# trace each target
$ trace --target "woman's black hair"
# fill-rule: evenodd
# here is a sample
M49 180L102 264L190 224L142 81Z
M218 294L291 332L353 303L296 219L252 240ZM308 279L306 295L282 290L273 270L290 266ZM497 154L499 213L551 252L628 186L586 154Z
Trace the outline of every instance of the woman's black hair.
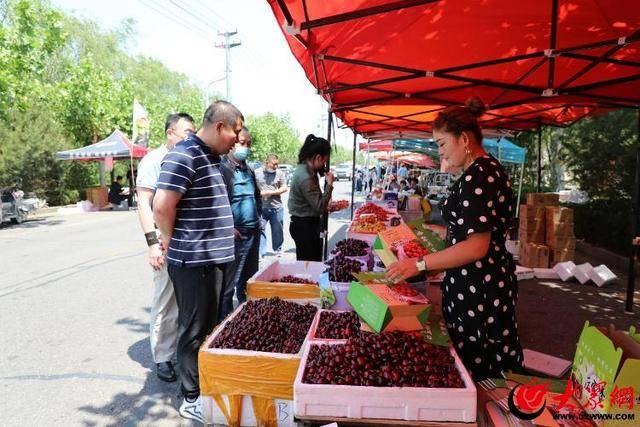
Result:
M472 97L467 100L464 106L455 106L449 107L438 114L432 128L453 134L457 138L465 131L473 135L477 143L481 145L483 137L481 129L478 123L478 118L484 114L486 108L482 100L477 97Z
M298 159L298 163L303 163L309 160L312 160L316 155L325 156L329 155L331 151L331 147L329 142L325 139L320 137L316 137L314 134L309 134L306 138L304 143L299 152Z

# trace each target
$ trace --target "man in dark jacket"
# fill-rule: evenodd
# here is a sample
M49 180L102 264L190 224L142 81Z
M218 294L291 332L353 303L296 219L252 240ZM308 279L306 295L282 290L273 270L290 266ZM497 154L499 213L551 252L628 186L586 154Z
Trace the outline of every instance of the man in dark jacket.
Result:
M246 301L246 282L257 272L259 264L259 248L261 232L261 220L262 202L260 190L257 184L254 171L247 165L246 160L250 154L252 139L248 130L244 127L238 136L238 141L228 155L223 158L221 165L221 172L227 188L234 222L235 246L235 267L230 270L235 272L225 286L219 320L222 321L227 315L233 311L233 296L235 291L239 305Z

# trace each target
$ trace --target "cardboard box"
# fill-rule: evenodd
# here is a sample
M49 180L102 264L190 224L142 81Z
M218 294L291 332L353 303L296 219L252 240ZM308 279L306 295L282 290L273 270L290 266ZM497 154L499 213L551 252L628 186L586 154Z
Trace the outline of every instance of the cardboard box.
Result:
M352 282L346 299L365 323L375 332L399 330L410 331L422 329L427 321L432 307L430 303L420 304L411 304L398 298L386 284L364 285L356 282Z
M546 241L546 237L544 231L540 231L531 233L526 232L519 232L518 236L521 244L532 243L537 244L544 245Z
M395 227L389 227L385 230L379 233L373 245L374 251L379 257L386 267L398 261L396 254L391 249L394 243L399 243L405 241L418 240L417 236L412 231L409 226L403 223Z
M559 205L559 194L555 193L528 193L527 196L527 205L532 206L540 205L543 206L551 206L551 205L555 206Z
M574 222L574 217L573 210L569 208L556 206L546 206L545 211L546 221L550 223L563 222Z
M561 221L559 222L546 222L546 236L550 239L557 236L574 237L574 226L573 222L565 222Z
M533 205L521 204L518 215L521 221L524 219L530 220L535 219L545 219L545 207L541 205Z
M550 250L550 265L554 266L559 263L565 263L563 262L573 261L575 258L575 250L571 249L566 249L562 250Z
M532 233L542 231L544 234L545 228L545 217L538 218L534 218L528 219L530 218L521 217L519 221L519 232L527 232Z
M548 268L549 264L549 249L546 245L542 245L534 243L521 243L520 255L519 260L520 265L531 268Z
M624 353L623 349L615 346L611 338L596 327L591 325L586 321L579 339L572 370L571 379L576 386L574 396L589 414L634 414L636 424L640 417L640 405L634 402L623 404L619 401L612 403L612 393L615 389L618 394L623 390L631 390L633 400L640 389L640 360ZM624 420L609 420L593 419L596 424L602 427L636 425L634 421Z
M551 248L549 249L556 251L560 251L567 250L574 251L576 246L576 238L571 236L559 236L547 236L546 244Z

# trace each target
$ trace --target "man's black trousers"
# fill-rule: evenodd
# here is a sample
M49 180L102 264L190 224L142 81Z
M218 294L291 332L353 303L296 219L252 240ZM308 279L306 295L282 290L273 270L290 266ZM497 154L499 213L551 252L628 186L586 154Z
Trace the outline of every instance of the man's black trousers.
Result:
M216 324L221 303L225 280L225 275L229 274L229 263L217 265L210 265L202 267L180 267L168 264L168 272L173 284L179 311L178 326L177 361L180 375L182 395L190 399L198 397L200 393L198 373L198 350L208 334L212 331Z

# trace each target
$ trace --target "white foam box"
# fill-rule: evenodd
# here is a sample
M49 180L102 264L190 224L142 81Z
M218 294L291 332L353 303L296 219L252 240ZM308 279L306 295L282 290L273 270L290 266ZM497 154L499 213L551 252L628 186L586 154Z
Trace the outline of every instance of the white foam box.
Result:
M609 268L603 264L594 268L593 268L589 275L590 279L599 287L601 287L614 281L618 278Z
M286 400L274 399L277 427L295 427L298 425L294 420L293 407L295 403L291 400ZM205 419L208 424L221 425L227 425L226 419L213 399L208 396L202 396L203 411L205 415ZM246 395L242 397L242 405L240 419L240 427L249 427L258 425L253 409L252 398ZM228 397L224 394L222 398L227 406L229 407Z
M320 319L322 312L332 312L341 313L350 312L347 310L334 310L320 309L316 314L312 323L311 328L309 335L309 342L313 342L315 343L319 342L324 343L345 343L346 339L339 339L317 338L316 336L316 332L319 325Z
M319 275L326 270L326 266L321 262L285 260L276 260L272 263L264 267L255 273L247 282L247 293L248 299L256 299L251 294L259 291L261 284L270 285L275 285L270 281L279 279L287 275L291 275L303 279L307 279L311 282L317 283ZM320 289L317 285L317 296L305 298L289 298L279 295L276 290L273 294L265 295L265 297L273 297L278 296L285 300L302 304L310 303L318 307L322 307ZM289 289L293 289L307 285L288 283L282 283L283 293Z
M556 264L553 269L561 280L566 282L573 277L573 271L576 266L573 261L568 261L562 262Z
M199 352L205 352L213 354L230 355L255 358L256 357L262 357L278 359L301 359L307 345L309 338L309 331L298 353L294 354L278 353L245 350L210 348L213 341L233 318L243 309L246 303L243 303L215 329L213 333L206 339ZM201 395L203 406L203 415L206 423L218 425L227 425L227 420L218 405L211 396ZM297 425L294 421L293 416L293 400L288 400L274 399L278 422L277 427L293 427ZM242 399L242 408L240 422L241 427L257 425L254 413L251 396L244 395ZM229 402L227 396L223 395L222 397L228 409ZM202 368L200 373L202 376Z
M559 278L559 276L555 271L554 269L548 268L533 268L533 272L535 277L539 279L552 279L554 280Z
M455 360L455 364L465 385L464 388L387 387L378 387L322 384L306 384L302 382L309 350L313 346L321 343L310 343L306 347L294 384L294 412L296 416L302 418L309 416L340 418L451 422L475 422L477 407L477 391L471 377L455 352L451 347L451 353Z
M519 265L516 265L516 269L515 273L518 281L522 280L533 279L534 277L534 273L533 269Z
M582 284L586 283L590 280L590 276L593 270L593 266L588 262L583 264L577 265L572 269L572 273L575 278Z

